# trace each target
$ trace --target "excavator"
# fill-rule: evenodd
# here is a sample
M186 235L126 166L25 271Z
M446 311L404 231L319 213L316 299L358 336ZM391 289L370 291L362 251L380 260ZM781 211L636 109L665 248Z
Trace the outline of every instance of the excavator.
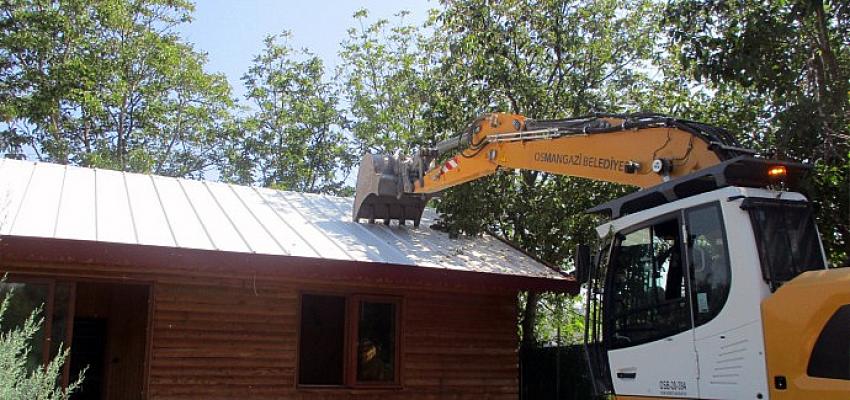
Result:
M525 169L636 186L640 190L589 210L606 215L596 244L577 246L574 278L585 287L585 351L595 393L619 399L678 398L703 399L850 399L850 269L829 269L809 201L799 191L809 168L803 164L768 159L742 147L728 131L702 123L653 114L601 114L558 120L536 120L513 114L495 113L477 118L463 133L408 155L364 155L358 172L353 220L418 225L428 200L441 191L504 170Z

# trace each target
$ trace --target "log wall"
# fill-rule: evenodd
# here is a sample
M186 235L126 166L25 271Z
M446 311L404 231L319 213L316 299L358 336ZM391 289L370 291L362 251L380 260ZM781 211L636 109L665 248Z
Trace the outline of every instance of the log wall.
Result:
M151 398L259 398L320 399L369 398L394 399L429 398L452 399L517 399L517 373L515 299L513 295L475 295L413 290L401 291L380 287L329 287L294 282L290 284L263 285L259 288L232 288L217 286L190 286L168 283L156 284L150 386ZM296 387L296 364L298 295L301 290L313 291L397 295L402 297L401 328L401 389L317 389Z
M113 266L35 263L4 260L2 270L18 274L60 278L65 280L143 282L152 286L152 300L146 396L152 399L366 399L518 399L516 300L515 291L470 289L431 287L370 280L298 279L281 274L252 274L238 265L231 271L196 271L174 267L159 269ZM401 317L401 387L384 389L323 388L299 388L296 384L298 294L305 291L399 296L402 300Z

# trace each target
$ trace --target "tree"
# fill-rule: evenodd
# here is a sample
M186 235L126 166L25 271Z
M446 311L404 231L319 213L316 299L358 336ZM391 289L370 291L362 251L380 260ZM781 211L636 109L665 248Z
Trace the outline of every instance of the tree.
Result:
M671 2L667 7L664 27L670 36L670 48L677 51L684 69L696 83L720 88L726 93L735 92L744 93L750 102L750 118L729 118L732 130L743 133L748 142L765 152L775 153L777 157L814 163L813 184L808 193L817 206L817 214L826 249L834 264L850 256L850 136L850 8L842 1L805 0L764 2L752 1L726 2L683 0ZM748 129L733 129L743 121ZM713 103L723 103L722 99L710 98Z
M535 332L539 342L554 342L558 345L577 345L583 343L584 337L584 301L581 297L562 294L549 294L541 298L538 305L540 316L536 319Z
M129 171L146 172L177 176L199 177L207 170L220 163L222 143L228 139L221 125L227 121L231 104L228 84L223 76L206 74L202 69L207 59L172 33L173 27L189 20L193 6L187 0L109 0L94 2L75 0L15 0L0 4L0 52L4 61L0 65L0 114L5 122L0 141L7 152L32 152L41 160Z
M585 115L593 111L639 111L630 108L629 89L646 79L637 62L650 56L653 46L654 27L643 22L653 11L651 3L642 1L509 1L492 4L482 1L469 0L447 3L446 10L439 15L439 31L448 32L448 49L441 67L439 101L433 108L441 111L439 121L457 127L484 111L501 110L524 114L538 119ZM576 244L590 242L595 218L584 213L591 206L626 193L631 189L610 184L528 171L501 174L449 190L438 205L449 230L473 234L486 230L506 238L525 250L558 267L567 267ZM521 324L524 344L529 345L537 341L534 328L537 324L539 294L532 292L527 294ZM461 110L449 102L465 104Z
M353 16L358 23L358 28L351 28L339 54L342 62L338 72L347 104L347 117L351 122L351 130L360 152L390 152L399 151L410 155L415 148L432 142L435 136L430 123L432 97L435 93L434 80L437 75L438 58L443 52L443 43L437 33L430 35L425 29L404 23L404 19L408 13L403 11L396 15L397 20L392 24L384 18L367 25L368 14L367 10L359 10Z
M356 159L351 148L350 141L343 133L346 122L338 108L338 95L331 83L326 80L322 60L306 51L295 51L287 43L289 33L266 37L264 51L255 58L251 67L242 79L247 90L246 98L252 103L249 113L239 126L245 131L245 139L230 151L234 167L226 172L231 179L244 183L258 183L264 186L304 192L341 193L345 188L345 180Z
M485 112L502 111L521 113L538 119L582 115L594 111L631 111L636 102L622 94L647 79L636 61L647 58L654 45L655 26L643 23L647 13L654 12L649 1L507 1L495 3L478 0L445 2L422 27L405 26L402 13L396 23L382 20L366 26L366 12L356 13L361 28L351 30L342 52L344 92L351 107L352 128L362 150L411 152L416 147L454 136L476 117ZM518 173L507 172L449 190L435 203L442 216L442 226L453 234L477 235L485 230L503 237L553 265L567 267L575 244L591 240L595 219L583 212L597 203L625 193L630 189L603 183L526 171ZM540 294L528 293L523 319L524 342L533 342Z

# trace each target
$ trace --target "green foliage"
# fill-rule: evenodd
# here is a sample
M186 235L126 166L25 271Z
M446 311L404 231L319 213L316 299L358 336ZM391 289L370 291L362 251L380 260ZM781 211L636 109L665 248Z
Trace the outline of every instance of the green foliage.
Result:
M535 326L536 339L540 342L554 342L560 345L574 345L583 343L584 331L583 299L579 296L570 296L562 294L546 294L540 299L538 316Z
M767 153L774 153L777 157L809 162L816 165L809 194L818 207L818 217L825 246L832 261L839 264L850 252L850 162L847 155L850 150L850 60L850 8L842 1L788 1L770 2L748 1L728 2L682 0L670 2L666 9L664 26L670 37L669 54L677 54L683 78L717 91L716 95L702 95L706 105L693 114L713 122L719 120L733 131L741 134L745 142Z
M39 309L34 310L20 326L8 326L7 321L2 317L7 316L14 290L6 293L0 305L0 398L7 400L61 400L68 399L73 392L78 389L82 382L83 373L64 390L56 383L61 382L62 368L68 356L68 349L64 350L51 360L46 367L39 366L31 369L30 362L31 343L37 339L37 333L42 329L43 319L39 317Z
M446 32L449 51L442 60L439 102L433 108L443 111L442 122L458 127L484 111L510 111L540 119L583 115L595 111L638 111L628 97L629 90L647 80L636 60L648 58L652 51L655 28L643 20L653 12L652 3L643 1L506 1L495 4L470 0L447 3L446 10L439 15L439 31ZM611 184L529 171L504 173L448 191L438 205L450 231L472 234L487 230L506 238L525 250L556 266L566 267L577 244L589 242L596 220L584 212L591 206L627 193L630 189ZM536 301L553 302L556 298L529 293L522 319L523 342L536 342L534 329L542 316L552 318L552 314L538 312ZM463 103L463 108L444 103Z
M397 20L392 24L384 18L368 25L368 11L361 10L353 15L359 27L348 29L348 37L341 45L340 56L342 63L338 72L347 104L347 116L350 121L350 128L360 153L367 151L378 152L393 152L399 150L407 154L417 147L433 141L435 132L430 125L432 100L435 93L435 82L438 57L442 52L443 43L436 36L430 36L426 30L404 23L405 11L396 14Z
M295 51L288 45L289 33L266 38L264 51L254 59L253 64L242 79L247 90L246 97L252 107L239 126L245 137L230 150L231 166L224 171L227 178L243 183L259 183L264 186L304 192L340 193L344 188L345 178L356 160L350 141L342 131L348 125L339 108L339 97L334 86L326 79L323 63L318 57L306 51Z
M9 152L34 151L41 160L121 170L196 177L220 162L220 149L228 137L222 126L228 119L231 103L228 84L223 76L206 74L203 69L206 58L171 32L175 25L189 20L192 4L183 0L102 1L92 2L76 0L17 0L0 3L0 77L0 112L6 125L0 136L0 144Z
M652 26L643 23L642 18L652 10L649 2L508 1L490 5L482 1L451 2L438 17L438 31L446 32L449 50L442 60L440 93L435 103L445 130L455 130L482 112L503 110L522 113L533 118L552 118L581 115L594 111L628 111L629 102L615 96L645 79L634 60L648 57L652 49ZM608 184L527 171L518 173L506 173L449 191L439 206L446 217L449 229L471 234L486 230L495 231L534 254L556 265L564 265L576 243L585 239L592 220L582 212L592 204L623 194L627 190ZM448 102L464 104L462 109Z

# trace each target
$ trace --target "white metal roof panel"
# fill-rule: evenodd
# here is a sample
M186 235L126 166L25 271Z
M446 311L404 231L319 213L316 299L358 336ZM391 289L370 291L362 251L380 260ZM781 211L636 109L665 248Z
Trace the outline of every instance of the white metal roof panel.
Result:
M96 212L98 208L96 201L95 190L91 190L95 185L95 175L81 168L72 168L64 170L64 180L58 187L62 189L61 193L55 225L55 234L57 238L86 240L97 240L97 217Z
M198 218L216 250L220 250L240 252L251 252L250 248L234 226L229 215L223 211L203 181L182 180L178 181Z
M22 204L24 195L29 184L34 170L34 163L8 162L4 159L0 161L0 189L0 232L5 235L10 233Z
M241 186L230 186L234 193L245 207L257 220L263 227L263 231L271 237L280 248L280 253L274 252L269 254L280 254L309 257L316 257L320 255L303 239L303 237L295 230L283 219L279 215L273 208L268 206L266 201L260 194L256 188ZM254 234L260 234L259 231Z
M159 198L167 220L178 247L217 250L192 204L186 194L179 179L153 176L154 187Z
M327 258L347 260L356 260L350 254L329 236L330 232L326 234L319 229L311 219L309 219L295 208L285 196L284 192L263 188L256 188L256 192L261 196L267 206L273 210L289 229L294 230L297 234L314 252L319 258Z
M89 193L96 198L96 230L98 238L103 238L112 242L125 243L138 243L135 225L125 182L125 175L119 172L108 170L95 170L95 190ZM85 172L85 169L72 168Z
M177 246L176 240L171 229L171 225L167 218L158 193L154 186L154 181L150 176L135 174L123 174L130 207L130 215L133 220L132 228L138 244L165 246ZM105 235L102 240L108 240ZM123 228L128 231L129 226Z
M13 219L11 230L11 235L45 237L55 237L59 207L64 187L65 167L51 164L37 165L33 171L31 179L17 214ZM93 207L93 204L86 203L84 198L79 200L79 207ZM14 164L13 160L8 160L4 165ZM81 232L79 236L84 236Z
M0 233L7 235L81 240L211 250L382 263L389 266L410 265L433 268L557 279L565 279L562 275L493 237L450 239L446 233L430 229L435 214L427 209L420 227L356 223L351 221L352 199L232 185L13 160L0 160Z
M228 210L228 216L229 222L233 224L237 232L242 236L242 239L249 247L248 251L265 254L277 254L281 253L282 249L257 218L239 198L230 185L212 182L205 183L207 188L222 210Z

